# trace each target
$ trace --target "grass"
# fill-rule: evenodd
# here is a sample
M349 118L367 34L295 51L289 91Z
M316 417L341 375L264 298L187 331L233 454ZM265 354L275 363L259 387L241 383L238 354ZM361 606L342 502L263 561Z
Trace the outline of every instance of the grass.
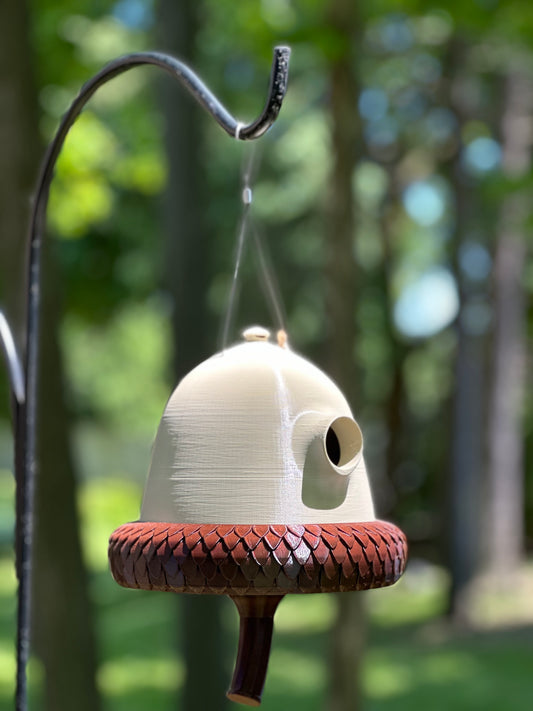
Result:
M522 586L503 595L485 595L480 607L484 622L476 631L456 631L441 620L445 599L446 578L440 570L413 563L404 580L392 589L364 593L371 619L368 649L362 672L367 711L404 711L411 710L452 711L525 711L531 708L533 693L533 613L530 595L532 577L530 573ZM183 659L175 652L176 598L169 594L124 590L113 582L107 570L106 550L109 532L116 526L137 516L140 498L140 487L123 480L89 479L80 490L84 545L91 572L91 595L97 611L97 629L101 658L98 680L108 711L168 711L175 708L175 697L184 681ZM271 661L262 706L263 710L317 711L324 708L327 685L328 634L335 612L334 595L288 596L278 609ZM6 471L0 472L0 711L13 708L15 584L11 547L13 483ZM35 708L41 708L38 699L43 675L35 659L29 669ZM228 600L227 626L236 642L237 616Z

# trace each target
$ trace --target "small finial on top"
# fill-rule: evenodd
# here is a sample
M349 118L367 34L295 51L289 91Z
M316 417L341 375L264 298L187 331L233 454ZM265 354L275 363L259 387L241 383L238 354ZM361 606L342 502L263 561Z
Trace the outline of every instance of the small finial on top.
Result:
M267 342L270 336L270 332L266 329L260 326L252 326L243 331L242 335L246 341L260 341Z

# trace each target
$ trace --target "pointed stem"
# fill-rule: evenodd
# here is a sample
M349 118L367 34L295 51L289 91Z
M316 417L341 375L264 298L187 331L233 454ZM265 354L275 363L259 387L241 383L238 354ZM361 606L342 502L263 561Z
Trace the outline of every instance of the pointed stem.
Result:
M227 693L227 697L232 701L250 706L259 706L266 676L270 652L273 628L273 617L279 603L283 596L264 595L266 596L231 596L239 612L240 620L240 629L237 659L231 686Z

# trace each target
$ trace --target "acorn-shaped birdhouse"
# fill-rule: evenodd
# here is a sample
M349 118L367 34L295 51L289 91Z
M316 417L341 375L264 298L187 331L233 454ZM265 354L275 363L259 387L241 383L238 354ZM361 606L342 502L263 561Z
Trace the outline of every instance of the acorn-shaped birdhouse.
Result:
M363 436L341 391L323 372L289 348L284 336L272 343L266 330L255 326L245 331L242 343L218 353L195 368L179 384L168 401L157 434L139 521L121 526L111 535L109 553L112 572L118 583L126 587L203 594L227 594L236 602L241 618L239 649L229 699L251 705L259 705L267 668L275 608L285 594L354 591L387 586L398 580L405 566L407 547L404 535L394 524L376 520L363 454Z

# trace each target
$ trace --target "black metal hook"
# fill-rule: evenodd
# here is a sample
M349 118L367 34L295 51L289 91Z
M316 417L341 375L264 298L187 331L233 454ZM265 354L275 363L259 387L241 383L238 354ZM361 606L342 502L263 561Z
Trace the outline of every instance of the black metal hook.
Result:
M265 134L278 116L287 87L290 48L281 46L274 49L269 89L264 109L256 120L248 124L239 123L185 64L169 55L153 52L130 54L112 61L84 85L66 113L45 155L38 180L30 222L28 288L27 333L24 373L15 350L11 332L3 316L0 320L0 336L7 360L11 387L16 403L15 456L15 471L17 486L17 568L19 575L17 636L17 679L15 705L17 711L25 711L27 707L27 692L26 669L30 648L31 568L33 541L33 511L36 467L37 373L39 336L40 282L40 250L45 231L48 196L56 162L69 131L85 105L98 88L111 79L137 66L154 65L164 70L180 82L230 136L240 140L253 140Z

